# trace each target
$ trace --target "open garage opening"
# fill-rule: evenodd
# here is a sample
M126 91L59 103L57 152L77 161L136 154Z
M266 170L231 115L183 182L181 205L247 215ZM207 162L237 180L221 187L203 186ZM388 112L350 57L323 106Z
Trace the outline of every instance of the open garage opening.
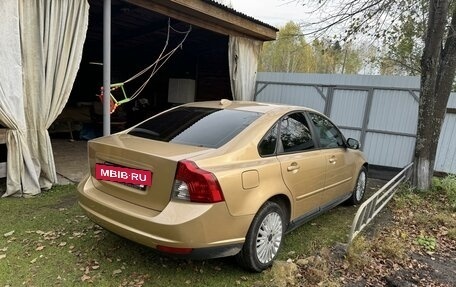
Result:
M122 83L156 61L165 48L165 54L178 47L175 53L165 62L161 62L156 68L161 67L150 80L144 89L136 98L121 105L111 114L111 128L113 132L126 128L174 105L192 101L215 100L224 98L232 99L228 61L228 36L199 27L123 1L112 0L111 70L111 83ZM103 1L90 1L89 24L80 68L67 105L50 130L52 134L81 139L89 139L102 135L102 102L98 96L103 82ZM152 70L124 85L127 98L131 97L137 89L147 81ZM124 97L121 90L117 90L112 93L118 100ZM188 36L183 40L189 30Z

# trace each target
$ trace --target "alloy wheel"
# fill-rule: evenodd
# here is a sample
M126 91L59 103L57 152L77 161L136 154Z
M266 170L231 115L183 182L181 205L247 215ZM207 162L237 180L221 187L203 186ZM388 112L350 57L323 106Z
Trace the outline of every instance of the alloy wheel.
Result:
M283 227L282 220L279 214L275 212L272 212L265 217L261 224L257 234L256 243L256 251L259 262L264 264L268 263L274 259L279 249L281 243L283 231Z
M366 174L363 170L359 175L356 190L356 197L357 201L361 201L364 195L365 190L366 186Z

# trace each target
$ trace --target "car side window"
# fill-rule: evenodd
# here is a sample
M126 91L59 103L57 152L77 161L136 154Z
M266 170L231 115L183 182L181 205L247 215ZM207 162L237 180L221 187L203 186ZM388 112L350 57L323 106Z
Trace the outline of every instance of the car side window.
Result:
M302 112L290 114L282 118L281 122L280 135L280 142L282 146L284 152L290 152L303 151L311 149L315 147L310 129L306 119Z
M258 149L260 156L267 156L274 155L276 152L277 140L277 132L278 124L276 123L266 134L260 142Z
M320 146L323 148L335 148L344 146L344 142L343 137L339 130L337 129L335 125L330 122L327 118L320 115L314 113L310 113L310 117L315 127L317 133L317 137L319 137Z

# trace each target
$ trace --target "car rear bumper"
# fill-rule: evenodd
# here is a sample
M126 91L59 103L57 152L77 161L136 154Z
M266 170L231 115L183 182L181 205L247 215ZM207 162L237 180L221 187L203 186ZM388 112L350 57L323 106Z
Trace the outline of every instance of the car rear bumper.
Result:
M184 254L172 254L181 257L204 259L229 256L237 254L240 250L245 239L246 234L253 216L231 216L225 203L205 204L176 201L172 201L160 212L139 206L107 194L95 188L90 177L86 177L78 186L79 204L91 220L108 230L121 236L158 250L160 246L173 249L191 248L191 252Z

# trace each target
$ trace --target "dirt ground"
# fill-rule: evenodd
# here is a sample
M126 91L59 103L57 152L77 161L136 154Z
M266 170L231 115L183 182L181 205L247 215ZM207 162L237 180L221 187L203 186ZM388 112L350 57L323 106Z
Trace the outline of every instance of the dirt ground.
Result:
M345 286L355 287L362 286L389 286L393 287L426 286L456 286L456 242L454 234L448 237L448 232L454 232L456 225L456 210L444 211L440 210L439 205L443 210L447 202L445 198L438 198L436 204L429 203L435 198L415 202L413 197L404 205L400 205L394 202L381 212L364 234L365 240L373 247L368 251L358 255L365 257L365 262L359 266L359 270L353 270L347 267L341 257L340 246L335 246L331 255L335 261L342 265L335 264L335 269L340 271ZM368 187L369 191L378 190L386 181L370 179ZM350 260L349 256L344 258Z

